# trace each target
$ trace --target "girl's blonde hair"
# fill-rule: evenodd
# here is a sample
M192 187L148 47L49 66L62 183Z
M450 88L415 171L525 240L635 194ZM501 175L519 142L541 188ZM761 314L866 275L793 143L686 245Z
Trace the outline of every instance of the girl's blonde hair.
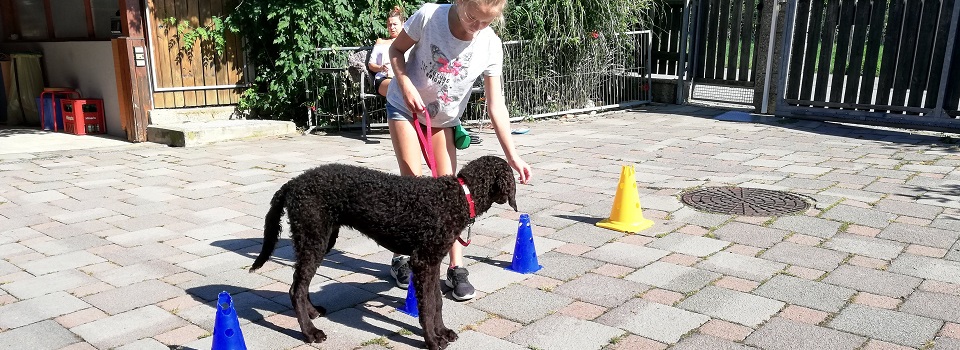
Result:
M494 21L491 25L496 26L504 26L504 19L503 12L507 4L507 0L455 0L456 4L469 3L474 5L491 6L500 8L500 14Z

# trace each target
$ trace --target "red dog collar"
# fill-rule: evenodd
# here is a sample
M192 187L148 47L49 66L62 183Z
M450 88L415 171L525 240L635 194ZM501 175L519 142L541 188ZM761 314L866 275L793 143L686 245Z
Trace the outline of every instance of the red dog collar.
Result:
M466 197L469 206L469 210L470 218L472 219L476 217L474 200L473 199L470 191L462 179L458 177L457 179L461 186Z

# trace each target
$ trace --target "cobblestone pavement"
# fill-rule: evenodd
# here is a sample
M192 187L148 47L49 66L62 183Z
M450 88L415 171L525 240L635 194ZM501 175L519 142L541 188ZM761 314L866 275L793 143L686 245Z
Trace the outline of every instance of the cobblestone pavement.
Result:
M525 275L503 269L511 261L519 214L498 205L475 224L473 243L465 252L478 296L470 302L444 301L445 321L461 335L450 349L960 349L960 155L955 136L772 118L746 123L713 120L721 111L690 106L655 106L629 112L524 123L532 132L514 138L536 172L533 184L519 186L520 210L531 214L541 271ZM353 231L346 230L314 280L312 299L330 312L314 322L330 336L323 344L304 345L286 293L292 276L290 244L283 238L273 260L255 274L246 271L260 248L263 220L270 197L286 180L313 166L333 162L353 163L394 172L396 165L387 134L373 134L369 143L341 135L312 135L237 141L184 149L142 143L94 151L0 155L0 349L210 349L217 293L227 290L233 296L248 349L408 349L424 347L417 320L397 311L406 294L389 282L389 252ZM717 184L790 191L807 197L813 206L804 213L778 217L721 215L693 210L679 200L685 190ZM622 165L635 165L644 216L656 225L635 235L595 227L594 223L609 216ZM493 135L484 130L484 142L461 153L461 163L481 155L501 153Z

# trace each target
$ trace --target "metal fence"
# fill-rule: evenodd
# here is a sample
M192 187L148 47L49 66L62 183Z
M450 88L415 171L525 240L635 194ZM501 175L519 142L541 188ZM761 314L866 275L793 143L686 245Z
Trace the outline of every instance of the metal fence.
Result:
M651 31L635 31L621 34L625 38L615 50L597 42L592 44L589 38L571 42L577 45L557 45L554 50L537 49L526 41L504 42L504 62L503 79L505 99L512 121L541 118L558 115L629 107L650 102ZM371 46L353 47L318 48L311 59L316 62L318 74L305 82L312 105L309 118L312 127L331 128L361 128L366 136L366 127L381 128L386 126L385 99L373 90L371 76L365 67ZM483 96L482 81L478 79L462 120L467 124L482 123L487 120Z
M779 84L778 114L875 124L903 124L914 128L960 130L960 60L955 58L960 51L960 0L904 1L827 0L801 0L788 3L786 16L785 55L780 59L784 79Z

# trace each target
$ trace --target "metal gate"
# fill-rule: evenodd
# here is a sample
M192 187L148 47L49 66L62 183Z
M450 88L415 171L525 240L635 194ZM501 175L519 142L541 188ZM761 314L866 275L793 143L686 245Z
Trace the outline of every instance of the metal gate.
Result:
M693 42L688 82L689 92L689 102L703 101L709 104L718 104L733 107L745 107L752 108L754 101L756 51L758 47L757 42L760 32L760 15L762 7L762 0L701 0L688 6L692 12L689 18L693 18L692 35Z
M960 13L960 0L799 0L788 2L785 16L784 53L781 57L776 109L776 115L869 124L902 126L934 130L960 131L958 107L960 103L960 58L958 20Z

